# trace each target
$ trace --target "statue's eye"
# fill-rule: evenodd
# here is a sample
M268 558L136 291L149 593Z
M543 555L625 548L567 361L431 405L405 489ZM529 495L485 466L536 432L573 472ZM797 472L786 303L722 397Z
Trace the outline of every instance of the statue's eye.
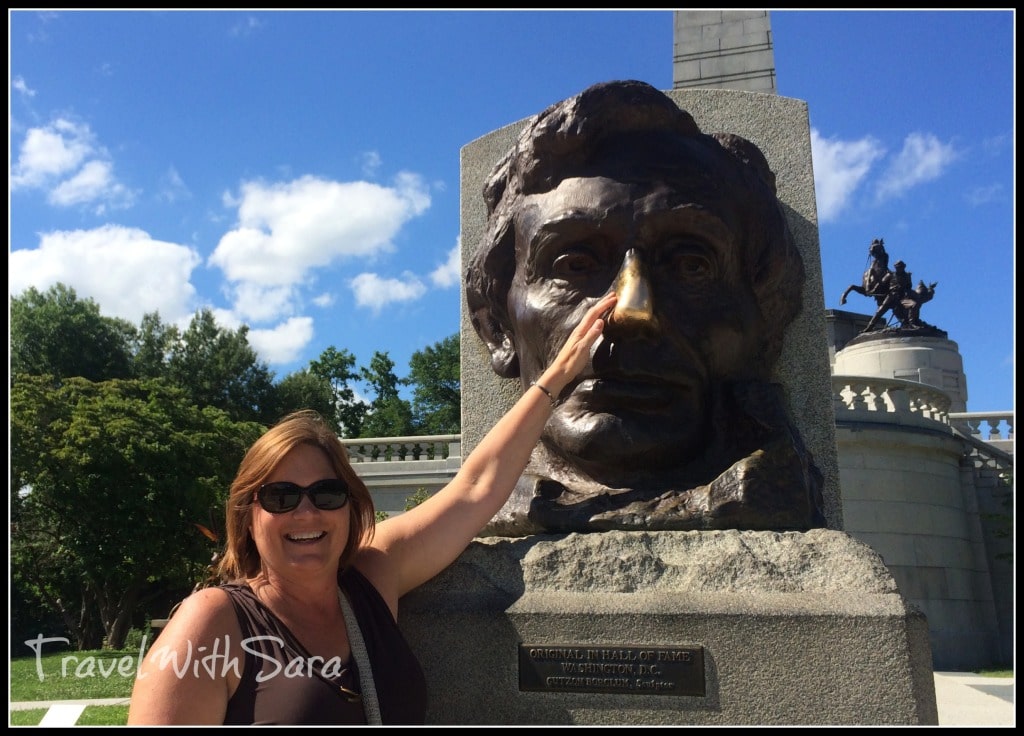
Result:
M574 248L559 255L553 262L553 275L557 278L572 280L591 275L601 268L601 264L589 248Z
M713 272L713 267L711 261L705 257L692 254L679 255L675 260L675 267L678 274L685 278L709 278Z
M678 241L669 244L663 250L660 267L664 269L666 274L678 280L690 283L709 281L718 277L717 263L705 246L688 241Z

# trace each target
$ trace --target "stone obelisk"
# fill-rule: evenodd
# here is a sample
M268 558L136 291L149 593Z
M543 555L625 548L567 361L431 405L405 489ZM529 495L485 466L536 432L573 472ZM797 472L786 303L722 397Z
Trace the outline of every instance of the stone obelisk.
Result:
M674 11L673 89L704 88L726 89L777 94L773 46L769 12L765 10L707 10L703 11Z

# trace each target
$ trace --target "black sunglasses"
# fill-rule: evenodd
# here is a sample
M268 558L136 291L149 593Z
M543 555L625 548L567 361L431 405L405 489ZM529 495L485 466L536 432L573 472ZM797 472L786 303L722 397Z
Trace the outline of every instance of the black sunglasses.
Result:
M277 482L262 484L255 495L263 509L270 513L277 514L290 512L297 508L303 495L308 495L313 505L319 510L334 510L342 508L348 502L349 490L344 479L322 479L308 486L303 487L291 482Z

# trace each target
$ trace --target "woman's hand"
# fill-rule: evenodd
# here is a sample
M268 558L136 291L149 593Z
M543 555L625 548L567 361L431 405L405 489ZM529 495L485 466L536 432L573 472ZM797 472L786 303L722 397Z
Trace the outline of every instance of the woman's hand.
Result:
M590 360L591 350L601 337L606 321L607 316L615 306L618 296L613 292L604 296L588 310L580 322L572 332L555 358L536 382L557 396L581 372Z

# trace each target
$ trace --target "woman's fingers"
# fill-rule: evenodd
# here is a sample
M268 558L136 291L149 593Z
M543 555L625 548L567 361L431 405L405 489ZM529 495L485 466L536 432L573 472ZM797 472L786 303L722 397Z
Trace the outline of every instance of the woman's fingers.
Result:
M584 316L563 348L563 353L570 357L573 365L573 372L579 372L589 357L590 350L602 334L605 323L604 317L613 307L617 297L612 293L604 297L590 308Z
M583 335L588 333L599 319L603 320L605 315L611 311L618 297L614 293L610 293L597 302L589 309L578 327Z

